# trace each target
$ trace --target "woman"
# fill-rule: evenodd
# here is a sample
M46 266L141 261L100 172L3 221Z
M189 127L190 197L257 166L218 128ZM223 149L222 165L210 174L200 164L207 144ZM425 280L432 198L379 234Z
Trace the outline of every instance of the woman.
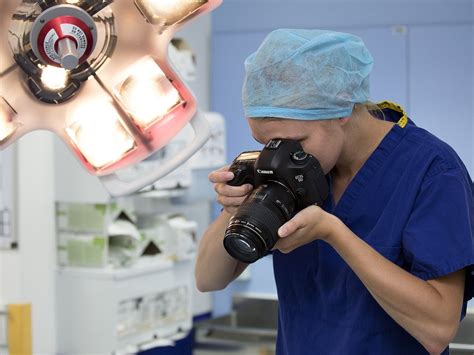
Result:
M448 347L465 312L466 302L473 296L474 232L474 210L472 182L462 162L450 147L423 129L416 127L397 105L385 103L378 107L368 104L369 92L368 78L372 68L372 57L360 39L352 35L328 31L283 29L270 33L256 52L245 61L246 75L243 91L244 110L254 138L264 144L274 137L299 140L304 150L317 158L328 177L331 192L323 207L311 206L301 211L279 229L279 238L272 253L279 301L278 354L392 354L449 353ZM234 177L226 167L210 174L209 179L215 186L218 201L223 207L222 213L206 231L200 245L195 274L198 288L202 291L222 289L245 269L246 265L231 258L223 247L223 236L230 218L252 189L250 185L235 187L225 184Z

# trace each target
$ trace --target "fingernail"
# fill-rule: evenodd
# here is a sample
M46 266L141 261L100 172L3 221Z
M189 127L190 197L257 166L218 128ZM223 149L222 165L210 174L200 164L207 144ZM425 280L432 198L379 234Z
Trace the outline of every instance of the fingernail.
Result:
M278 231L278 235L281 237L285 237L287 232L287 231L286 227L280 227Z
M230 179L231 179L235 176L234 175L232 172L226 172L225 177L225 178Z

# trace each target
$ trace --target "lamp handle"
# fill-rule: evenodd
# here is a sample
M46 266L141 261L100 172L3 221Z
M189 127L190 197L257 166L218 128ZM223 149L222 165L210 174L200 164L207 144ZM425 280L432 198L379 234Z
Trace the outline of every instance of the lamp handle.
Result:
M178 167L186 161L205 144L211 135L209 123L202 112L199 109L190 121L190 123L194 131L194 138L190 144L188 144L186 148L173 158L164 164L159 168L150 172L150 174L145 175L131 181L122 181L116 173L98 177L103 185L110 195L114 197L122 196L131 194L153 183L157 180L163 177Z

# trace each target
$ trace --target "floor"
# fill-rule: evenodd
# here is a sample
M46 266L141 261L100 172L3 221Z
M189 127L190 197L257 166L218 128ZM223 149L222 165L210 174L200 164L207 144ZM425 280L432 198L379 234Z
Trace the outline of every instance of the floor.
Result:
M210 347L197 349L193 351L193 355L218 355L216 354L223 355L274 355L275 353L274 349L269 348L264 346L260 347L253 346L253 347L247 346L249 347L228 347L224 348L220 346L215 348Z

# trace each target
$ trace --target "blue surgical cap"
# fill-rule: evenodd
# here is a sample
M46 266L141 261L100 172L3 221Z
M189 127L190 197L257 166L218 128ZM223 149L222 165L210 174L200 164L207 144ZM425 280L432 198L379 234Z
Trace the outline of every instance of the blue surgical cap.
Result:
M302 120L318 120L345 117L351 115L354 104L369 101L369 77L373 64L373 59L361 39L351 34L322 30L280 29L270 33L265 39L256 52L249 56L244 63L246 73L242 93L245 116L249 118L268 117L286 118Z

